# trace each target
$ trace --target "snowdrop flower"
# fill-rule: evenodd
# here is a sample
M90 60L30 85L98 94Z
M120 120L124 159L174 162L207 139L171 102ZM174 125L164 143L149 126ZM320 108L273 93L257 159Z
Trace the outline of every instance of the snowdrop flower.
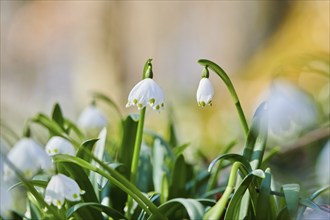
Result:
M51 170L52 164L51 159L44 150L37 142L30 138L24 138L17 142L14 146L9 152L7 156L10 161L24 174L26 178L31 178L41 169L47 171ZM14 173L6 164L4 167L4 175L6 180L14 177Z
M81 200L80 194L81 195L85 193L83 190L82 191L76 181L62 174L57 174L52 177L49 182L46 188L45 197L45 202L49 204L49 205L52 204L56 206L60 209L61 208L63 204L65 199L69 201L77 201Z
M45 148L48 155L52 156L58 154L66 154L74 156L75 154L75 150L72 144L67 140L59 136L53 136L47 143Z
M108 122L106 117L103 112L101 112L94 104L90 104L80 115L77 124L85 133L88 137L96 137L103 128L107 126Z
M153 79L149 78L146 78L141 81L135 85L129 94L128 98L128 102L125 107L136 106L137 106L139 110L143 108L149 104L149 106L153 108L155 110L160 111L164 106L164 95L162 90L159 86Z
M210 80L209 79L209 73L207 67L203 69L202 78L200 81L197 91L196 97L198 105L204 107L207 105L213 106L212 105L212 99L214 95L214 90Z
M282 133L298 133L311 126L315 124L317 120L317 109L312 99L304 92L296 87L285 82L275 82L272 87L270 95L268 99L268 111L269 117L268 122L270 130L277 134Z

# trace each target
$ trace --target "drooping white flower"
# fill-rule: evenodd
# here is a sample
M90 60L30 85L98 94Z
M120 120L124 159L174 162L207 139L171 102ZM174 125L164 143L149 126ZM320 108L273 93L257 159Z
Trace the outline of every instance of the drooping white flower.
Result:
M85 109L83 111L80 115L77 122L79 128L89 137L96 137L103 128L107 126L108 122L107 118L106 117L103 112L99 110L94 104L90 105Z
M162 109L164 106L164 102L165 100L164 95L162 90L159 86L153 79L149 78L145 78L134 86L132 90L130 92L128 98L128 102L125 107L136 106L137 106L139 110L143 108L149 104L149 106L158 111Z
M9 152L7 156L9 161L11 161L16 167L18 169L24 174L26 178L30 178L34 176L40 169L47 171L51 170L52 165L51 158L47 155L45 151L37 142L30 138L24 138L17 142L14 146ZM4 167L4 174L6 180L14 177L14 172L6 164Z
M296 134L311 126L315 124L317 120L317 109L312 99L302 90L286 82L278 81L280 82L276 82L272 85L270 95L267 101L268 105L268 113L269 115L268 124L271 131L277 134L283 133L290 134Z
M65 199L69 201L77 201L81 200L81 195L85 193L83 190L82 191L76 181L62 174L57 174L52 177L49 182L46 188L45 195L45 202L49 204L49 205L52 204L56 206L60 209L64 203Z
M48 155L52 156L58 154L62 154L75 155L75 150L72 144L67 140L59 136L53 136L47 143L45 148Z
M207 105L212 105L212 99L214 95L214 90L209 78L205 77L203 77L200 81L197 91L197 92L196 96L198 105L203 107Z

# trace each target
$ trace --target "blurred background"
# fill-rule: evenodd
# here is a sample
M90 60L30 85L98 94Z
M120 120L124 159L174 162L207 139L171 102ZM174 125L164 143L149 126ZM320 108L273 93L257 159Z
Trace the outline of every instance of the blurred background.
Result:
M329 74L329 21L330 1L133 1L1 1L1 121L20 133L26 119L41 111L49 113L55 101L59 102L65 115L74 120L91 100L90 92L95 91L104 93L115 101L124 114L137 113L135 108L126 109L127 96L132 87L140 80L144 63L149 58L153 58L154 78L163 89L166 96L166 109L160 113L148 111L146 128L153 129L162 134L166 132L167 117L173 117L181 143L191 142L191 149L200 149L207 157L214 158L222 146L235 139L244 140L244 136L231 98L223 83L212 72L210 77L215 88L215 95L212 107L198 108L195 98L202 68L196 61L202 58L213 60L227 72L235 87L249 122L258 104L268 95L271 83L277 79L288 81L306 91L316 102L323 116L329 117ZM325 143L323 138L318 147L317 153Z

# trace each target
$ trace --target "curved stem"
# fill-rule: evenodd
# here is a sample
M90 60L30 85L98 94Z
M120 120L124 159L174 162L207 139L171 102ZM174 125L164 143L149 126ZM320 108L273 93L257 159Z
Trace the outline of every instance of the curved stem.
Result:
M230 79L223 69L219 66L210 60L202 59L197 62L200 64L211 69L212 70L222 79L226 86L232 97L239 116L240 121L244 132L246 138L249 130L249 129L245 116L240 103L239 99L232 83Z
M203 218L204 219L220 219L226 207L226 205L229 199L230 194L231 194L234 189L235 182L237 177L237 172L241 164L240 162L235 162L232 167L228 182L228 183L224 192L224 193L217 203L207 212Z

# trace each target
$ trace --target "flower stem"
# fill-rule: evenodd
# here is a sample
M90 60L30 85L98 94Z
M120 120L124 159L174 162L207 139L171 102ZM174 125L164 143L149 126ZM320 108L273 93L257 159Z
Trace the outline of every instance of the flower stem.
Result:
M204 215L203 219L220 219L226 207L229 197L232 192L234 188L235 183L237 176L237 172L241 163L239 162L235 162L232 167L228 182L228 183L224 192L224 193L217 203Z
M130 177L130 182L134 185L136 184L136 180L137 176L138 166L140 154L140 151L143 137L143 133L144 121L146 108L145 106L142 110L141 108L140 115L136 136L132 161ZM126 214L129 219L130 217L130 212L133 205L133 202L132 197L129 196L128 198L127 205L128 210L127 210Z
M219 66L210 60L202 59L198 61L198 63L213 70L223 81L227 87L232 97L236 107L239 117L245 136L246 138L249 130L249 128L243 111L238 97L234 87L230 79L223 69Z
M132 158L131 173L130 180L132 184L134 184L136 183L136 179L138 167L140 152L143 136L144 121L146 108L145 106L140 112L140 116L139 120L138 125L135 142L134 146L133 159Z

